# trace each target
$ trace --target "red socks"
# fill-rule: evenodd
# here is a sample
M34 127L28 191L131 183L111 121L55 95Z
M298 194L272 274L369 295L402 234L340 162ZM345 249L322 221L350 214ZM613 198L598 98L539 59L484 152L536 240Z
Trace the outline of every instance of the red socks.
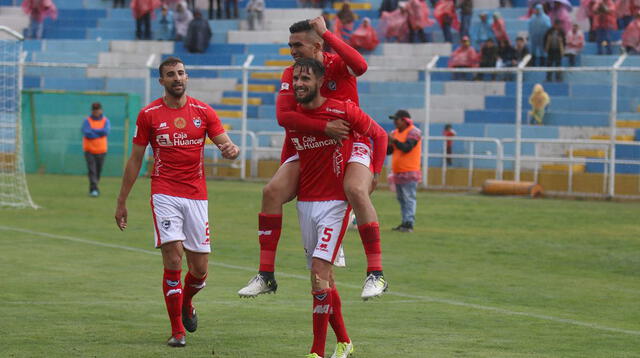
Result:
M260 247L260 262L259 271L274 272L276 251L281 232L282 220L282 214L269 214L259 213L259 233L258 231Z
M193 296L206 286L205 282L207 275L199 279L192 275L189 271L185 277L185 286L184 290L182 306L183 314L191 314L192 310L192 300Z
M326 290L312 292L313 298L313 331L314 337L312 347L310 353L315 353L322 357L324 356L328 323L332 309L332 300L333 296L331 293L332 289L324 289Z
M382 258L380 240L379 222L370 222L370 223L359 225L358 228L367 259L367 272L376 271L382 271Z
M341 308L341 302L340 297L338 291L336 287L331 289L332 302L331 302L333 310L329 318L329 322L336 335L337 342L347 343L351 341L350 340L345 327L342 315Z
M181 282L181 270L171 270L165 269L163 277L163 292L168 314L170 319L172 330L172 337L180 334L185 335L185 330L182 321L182 312L183 292Z

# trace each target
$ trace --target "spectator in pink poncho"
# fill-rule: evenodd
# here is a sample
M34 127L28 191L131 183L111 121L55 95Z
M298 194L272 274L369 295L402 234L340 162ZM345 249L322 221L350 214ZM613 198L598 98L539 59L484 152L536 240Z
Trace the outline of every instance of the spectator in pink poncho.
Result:
M460 28L460 23L456 11L455 0L439 0L435 7L434 12L434 16L440 25L441 26L445 42L452 42L451 28L453 27L458 32Z
M622 44L628 53L635 54L640 54L640 10L636 14L635 18L627 27L624 32L622 36Z
M617 28L616 8L613 0L594 0L592 4L593 20L593 28L596 34L596 41L598 50L598 54L603 54L603 46L606 46L607 55L612 55L611 42L611 32L618 29Z
M633 15L639 11L640 11L640 0L616 0L616 6L618 21L618 26L620 30L624 30L633 19Z
M435 22L429 18L429 10L425 0L409 0L409 1L406 7L408 13L409 29L409 42L413 43L417 35L418 42L427 42L427 37L424 31L425 26L426 27L432 26Z
M576 17L577 20L580 21L587 19L589 23L588 41L591 42L595 41L595 34L593 28L593 21L592 2L595 0L580 0L580 5Z
M355 15L351 9L349 2L344 2L340 11L336 15L336 19L334 23L333 33L345 42L349 44L352 33L354 29Z
M352 33L351 37L351 41L350 45L356 49L359 50L373 51L377 46L379 42L376 32L371 23L370 19L368 17L363 19L363 21L356 30Z
M383 11L380 18L379 27L381 35L388 41L407 42L409 32L408 19L408 13L404 7L398 7L397 9L391 12Z
M579 29L579 25L574 23L571 30L566 34L566 47L565 54L568 58L570 66L576 66L576 58L582 50L584 46L584 37L583 32Z
M460 47L459 47L454 51L449 59L448 63L448 67L453 68L464 68L479 67L479 55L473 47L472 47L468 36L463 36ZM453 73L453 79L455 80L468 78L467 73Z
M130 6L132 10L133 15L136 20L136 38L140 39L151 40L151 18L154 13L155 9L161 6L160 0L132 0Z
M493 22L491 26L495 37L498 43L502 41L507 41L505 42L511 43L507 33L505 23L502 17L499 12L493 12Z
M25 14L29 15L30 19L29 27L27 33L27 37L37 39L41 39L43 35L43 23L45 18L49 17L53 19L57 19L58 12L56 7L52 0L25 0L21 6Z
M566 34L571 30L572 24L570 13L571 9L564 4L559 2L553 2L551 10L549 14L553 24L557 21L561 21L561 28Z

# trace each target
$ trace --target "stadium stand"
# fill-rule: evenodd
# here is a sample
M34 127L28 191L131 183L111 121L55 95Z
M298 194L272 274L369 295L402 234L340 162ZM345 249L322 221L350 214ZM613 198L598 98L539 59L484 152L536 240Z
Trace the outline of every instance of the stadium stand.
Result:
M25 40L29 62L85 63L87 68L68 68L26 67L24 88L84 91L132 92L145 98L145 64L150 54L156 54L158 59L172 55L181 56L189 66L208 65L241 65L249 54L255 54L254 65L287 65L291 63L286 44L290 22L319 15L320 9L298 9L295 0L270 0L265 15L265 30L259 33L248 31L245 20L210 20L213 35L209 49L203 54L188 54L180 42L134 41L135 24L129 9L111 9L109 0L57 0L59 19L45 21L44 40ZM407 108L417 119L424 118L424 66L435 56L440 56L437 67L445 67L450 53L456 46L444 42L438 25L425 30L432 42L418 45L383 43L366 57L370 67L398 67L406 70L370 70L358 81L362 107L386 128L392 128L386 117L399 108ZM453 123L459 136L513 138L515 129L515 83L507 81L452 81L449 73L433 73L431 85L431 135L438 135L445 123ZM523 126L523 138L572 139L606 139L611 103L611 77L609 73L568 73L560 84L544 82L544 73L529 73L525 75L523 117L527 118L528 105L526 101L535 83L543 83L552 100L543 127ZM231 128L239 128L241 113L241 71L191 70L190 93L212 104ZM249 83L249 131L281 131L275 120L275 92L279 85L280 71L252 72ZM629 72L619 76L618 97L618 135L626 139L637 138L637 130L640 126L640 94L636 87L640 80L640 73ZM505 21L510 38L526 34L528 22L518 19L526 13L526 0L515 0L513 8L499 8L499 0L479 0L475 2L474 23L480 12L500 11ZM618 59L619 45L614 46L614 55L598 56L595 43L587 43L580 59L581 66L610 66ZM376 27L380 0L357 0L352 6L359 21L368 16ZM0 0L0 19L12 18L11 26L22 30L29 22L9 0ZM567 149L560 146L524 145L523 155L539 153L567 156ZM602 148L581 148L575 156L602 157ZM603 165L587 164L582 169L588 172L603 173ZM160 93L155 74L152 70L151 97ZM622 146L618 153L620 159L639 154ZM623 66L640 66L640 58L630 56ZM468 144L455 142L454 151L469 152ZM442 143L432 143L429 149L434 153L442 153ZM620 167L620 173L638 172L637 168ZM478 144L474 150L479 154L491 149ZM480 166L495 167L495 161L479 161ZM466 166L467 160L455 159L453 166ZM198 0L197 5L205 10L208 5L208 1ZM278 145L277 141L262 140L260 145ZM341 5L337 1L329 12L334 14ZM513 147L506 146L505 155L513 154ZM441 160L433 159L430 165L441 166ZM620 32L615 32L614 40L620 39ZM247 1L240 1L241 10Z

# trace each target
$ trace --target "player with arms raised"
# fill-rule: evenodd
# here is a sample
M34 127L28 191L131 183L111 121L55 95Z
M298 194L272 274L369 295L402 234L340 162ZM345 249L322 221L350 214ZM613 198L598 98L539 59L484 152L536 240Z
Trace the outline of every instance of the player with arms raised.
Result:
M357 83L356 76L362 75L367 69L366 61L357 51L328 31L323 18L319 17L312 20L306 20L295 23L290 27L289 45L292 57L296 60L303 58L312 58L322 63L326 70L323 83L320 92L324 97L350 101L358 105ZM290 140L285 138L281 159L282 164L273 177L263 190L262 207L259 219L260 264L258 274L249 281L248 285L238 292L241 297L254 297L260 294L275 292L278 287L274 276L276 252L282 226L282 206L296 196L300 167L297 154ZM347 162L344 184L345 193L356 215L360 235L367 259L367 273L361 296L364 300L381 295L388 287L383 275L379 226L376 212L369 195L376 185L379 171L372 173L370 169L349 158L345 158ZM302 130L319 135L325 135L337 140L345 139L349 132L349 123L341 120L332 121L310 118L296 111L296 102L293 90L293 67L289 67L283 72L280 91L277 98L276 113L279 124L288 130ZM370 150L367 138L359 138L353 145L353 155L370 156ZM324 40L336 51L337 55L322 51Z
M385 131L353 102L325 98L320 93L324 78L324 66L315 59L301 58L296 60L293 69L293 83L298 112L312 119L331 122L337 120L347 121L352 129L352 133L341 142L322 134L314 134L301 130L290 130L288 137L298 154L300 167L297 207L303 242L311 274L311 280L313 300L313 327L314 339L309 358L324 357L327 329L329 322L336 335L338 343L332 358L346 358L353 350L353 346L349 338L342 318L340 297L336 288L332 268L348 224L350 208L344 189L346 163L345 158L350 158L366 168L373 167L374 172L381 170L386 156L387 138ZM373 139L373 156L365 155L353 146L356 140L360 140L360 136Z
M188 77L181 59L169 57L159 65L159 81L165 90L164 96L154 101L139 112L131 156L126 165L114 219L121 230L126 229L128 216L126 201L139 173L147 144L152 146L154 157L154 165L151 176L151 203L154 225L155 247L161 249L164 268L163 285L164 298L171 324L172 334L167 344L174 347L186 346L185 331L194 332L197 328L197 315L192 303L192 297L204 287L208 271L208 256L210 252L210 242L207 193L203 161L205 137L209 137L219 148L224 158L235 159L239 154L239 149L229 138L215 112L209 105L186 95ZM185 277L184 290L181 281L182 257L185 252L189 270Z

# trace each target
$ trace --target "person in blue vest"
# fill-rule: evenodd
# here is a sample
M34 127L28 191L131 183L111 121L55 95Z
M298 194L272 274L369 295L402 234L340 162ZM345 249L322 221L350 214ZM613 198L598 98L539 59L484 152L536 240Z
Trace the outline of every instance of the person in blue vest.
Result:
M107 137L110 130L110 123L107 117L103 115L102 105L98 101L91 104L91 115L84 120L82 125L83 141L83 149L88 169L88 174L90 186L89 189L89 195L92 197L98 197L100 193L98 186L105 158L107 153L108 145Z

